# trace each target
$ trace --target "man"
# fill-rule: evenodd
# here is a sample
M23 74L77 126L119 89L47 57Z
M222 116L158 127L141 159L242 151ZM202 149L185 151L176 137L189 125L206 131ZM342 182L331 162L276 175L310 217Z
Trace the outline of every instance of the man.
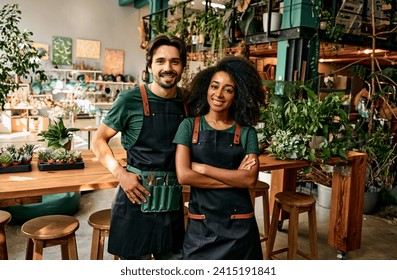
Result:
M185 115L181 90L177 86L186 63L186 46L180 38L161 35L154 38L147 46L146 61L147 67L153 78L153 82L121 93L115 101L112 107L95 134L92 141L92 149L99 160L119 181L115 198L112 204L112 210L108 249L109 253L117 255L122 259L173 259L177 257L182 247L184 231L183 216L183 208L181 196L181 187L177 181L175 173L175 146L172 141L178 127ZM114 157L108 141L121 131L121 142L127 153L127 169L123 168Z

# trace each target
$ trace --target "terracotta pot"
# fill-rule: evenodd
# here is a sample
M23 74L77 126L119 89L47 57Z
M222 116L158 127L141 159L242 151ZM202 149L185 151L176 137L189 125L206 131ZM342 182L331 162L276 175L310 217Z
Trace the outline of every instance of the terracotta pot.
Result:
M69 142L67 142L64 146L65 149L67 150L71 150L72 141L70 139Z

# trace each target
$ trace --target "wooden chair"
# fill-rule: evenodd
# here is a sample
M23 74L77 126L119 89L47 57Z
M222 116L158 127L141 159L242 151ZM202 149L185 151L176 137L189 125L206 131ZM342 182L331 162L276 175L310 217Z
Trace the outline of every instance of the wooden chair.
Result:
M255 198L258 197L262 197L262 202L263 208L262 206L263 218L263 226L264 224L263 235L261 232L261 242L267 241L268 239L268 234L270 226L270 220L269 199L269 185L266 183L261 181L257 181L256 187L248 189L250 190L251 201L255 210Z
M79 221L73 217L64 215L49 215L32 219L24 223L21 228L21 232L28 237L26 256L26 260L40 260L43 256L43 248L59 245L61 246L61 254L63 260L77 260L78 258L75 232L79 227Z
M8 256L6 239L5 232L5 225L6 225L10 222L11 218L11 214L5 211L1 210L0 211L0 260L8 260Z
M296 259L298 254L307 259L318 259L317 238L316 211L315 206L316 200L313 196L297 192L286 192L280 192L275 195L275 201L269 234L269 238L267 242L267 249L265 255L265 259L277 259L276 255L287 251L287 259L291 260ZM273 251L279 220L281 209L289 214L288 239L288 247L279 250ZM299 214L303 213L308 212L309 224L310 255L304 253L298 249L298 234Z
M105 238L109 235L110 225L111 209L106 209L95 212L89 216L88 224L93 227L92 242L91 251L91 255L90 260L103 260L104 248ZM119 259L118 255L113 257L115 260Z

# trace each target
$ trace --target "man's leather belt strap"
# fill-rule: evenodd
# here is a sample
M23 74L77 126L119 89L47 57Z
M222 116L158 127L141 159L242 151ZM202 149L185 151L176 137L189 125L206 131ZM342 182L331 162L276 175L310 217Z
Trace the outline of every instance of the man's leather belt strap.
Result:
M248 219L254 217L254 212L250 212L252 213L242 214L232 214L230 217L230 219ZM203 214L196 214L188 213L188 217L192 219L199 220L205 220L206 218L207 217Z

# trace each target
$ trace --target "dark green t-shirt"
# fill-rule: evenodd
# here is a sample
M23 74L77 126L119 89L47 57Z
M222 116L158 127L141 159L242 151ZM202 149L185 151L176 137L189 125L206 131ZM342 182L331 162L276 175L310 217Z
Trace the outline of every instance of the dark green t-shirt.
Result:
M240 141L243 148L246 154L260 154L257 135L255 128L248 126L241 126L241 135ZM192 137L194 125L194 118L187 118L182 121L174 138L173 143L177 144L181 144L190 148L191 148ZM215 130L206 121L204 117L200 117L200 130ZM223 131L230 133L235 134L236 125L233 126Z
M119 94L108 113L103 120L103 123L115 130L121 133L121 144L126 149L134 145L140 133L143 121L143 109L142 100L139 87L135 87L135 88L123 91ZM149 102L151 101L162 102L182 102L182 95L180 90L178 88L178 93L176 98L171 98L169 99L160 97L152 93L147 86L147 84L145 84Z

